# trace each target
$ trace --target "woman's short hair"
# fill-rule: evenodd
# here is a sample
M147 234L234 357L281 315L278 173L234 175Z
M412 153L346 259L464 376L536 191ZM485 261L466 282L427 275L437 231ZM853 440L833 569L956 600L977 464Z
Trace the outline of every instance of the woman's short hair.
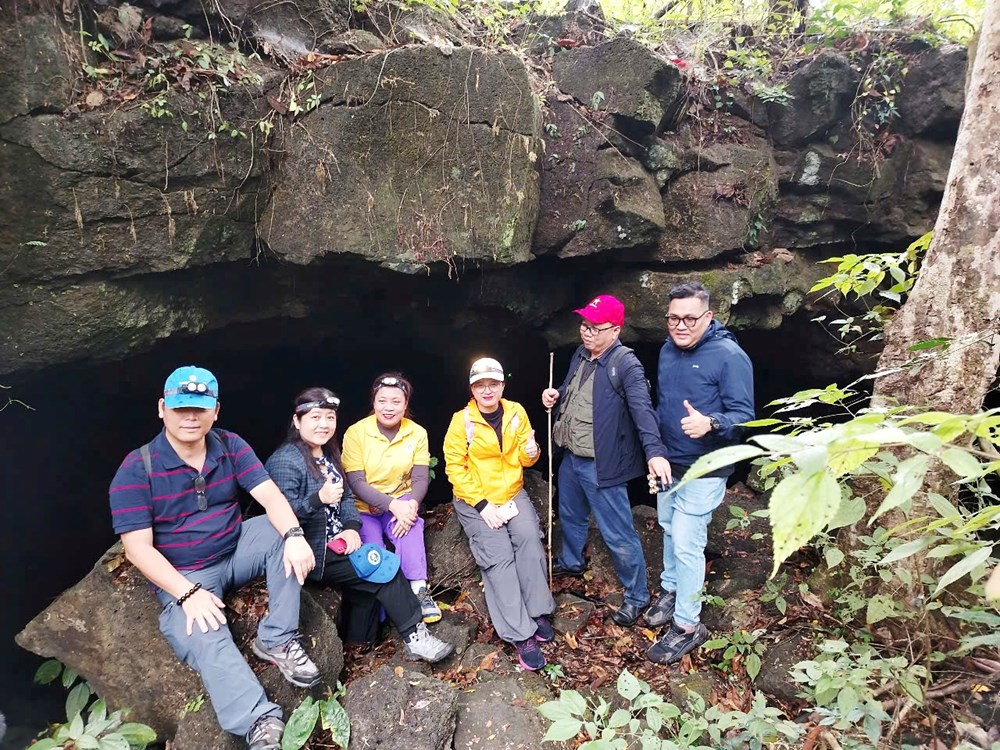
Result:
M410 406L413 394L413 387L409 380L400 372L396 371L391 371L383 373L376 377L371 386L371 400L373 405L379 390L386 387L397 388L403 392L406 403L404 413L405 418L411 418Z

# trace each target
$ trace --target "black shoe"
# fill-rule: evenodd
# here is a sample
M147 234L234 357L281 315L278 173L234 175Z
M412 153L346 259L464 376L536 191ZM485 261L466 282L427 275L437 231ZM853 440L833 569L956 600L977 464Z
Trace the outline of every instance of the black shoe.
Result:
M584 574L586 568L580 568L578 569L566 567L557 558L552 565L552 576L567 576L577 578L581 578Z
M675 609L676 599L676 592L662 592L656 601L645 613L643 617L644 622L650 627L659 627L672 620Z
M625 602L616 611L612 613L611 618L616 624L626 627L634 625L639 617L648 605L638 606Z
M554 629L548 616L545 615L534 618L537 628L534 637L537 642L552 642L555 638Z
M653 662L666 665L673 664L708 640L709 632L703 624L698 623L693 631L686 632L678 627L676 623L672 623L666 634L647 651L647 658Z

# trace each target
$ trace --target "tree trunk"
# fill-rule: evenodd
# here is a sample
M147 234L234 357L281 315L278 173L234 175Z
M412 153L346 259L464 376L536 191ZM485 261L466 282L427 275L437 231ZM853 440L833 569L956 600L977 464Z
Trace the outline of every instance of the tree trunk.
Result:
M1000 0L988 0L966 96L966 103L933 240L911 295L886 329L886 344L876 369L883 371L903 367L915 357L908 347L925 340L945 337L951 341L946 351L938 350L922 368L905 368L876 380L874 390L875 404L891 401L959 413L971 413L979 410L1000 366Z

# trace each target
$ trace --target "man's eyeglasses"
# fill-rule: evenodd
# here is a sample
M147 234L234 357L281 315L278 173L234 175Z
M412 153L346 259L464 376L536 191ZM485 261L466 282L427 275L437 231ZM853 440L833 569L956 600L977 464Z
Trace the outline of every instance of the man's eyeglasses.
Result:
M617 327L613 325L609 325L602 327L597 327L584 323L580 323L580 330L581 334L596 335L604 331Z
M697 322L709 312L708 309L698 316L685 316L667 315L666 317L668 328L677 328L682 322L686 328L693 328Z
M197 501L199 510L203 511L207 510L206 483L206 477L200 474L194 478L194 487L197 494Z

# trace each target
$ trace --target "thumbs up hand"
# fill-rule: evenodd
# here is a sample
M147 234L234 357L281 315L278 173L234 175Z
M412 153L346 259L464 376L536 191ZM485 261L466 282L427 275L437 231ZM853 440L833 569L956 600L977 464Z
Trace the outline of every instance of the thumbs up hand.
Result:
M533 429L525 443L525 453L529 458L533 458L538 454L539 448L535 438L535 432Z
M699 439L711 431L711 421L709 417L699 412L688 401L684 399L683 404L687 412L687 416L681 419L680 424L683 432L689 437L693 439Z

